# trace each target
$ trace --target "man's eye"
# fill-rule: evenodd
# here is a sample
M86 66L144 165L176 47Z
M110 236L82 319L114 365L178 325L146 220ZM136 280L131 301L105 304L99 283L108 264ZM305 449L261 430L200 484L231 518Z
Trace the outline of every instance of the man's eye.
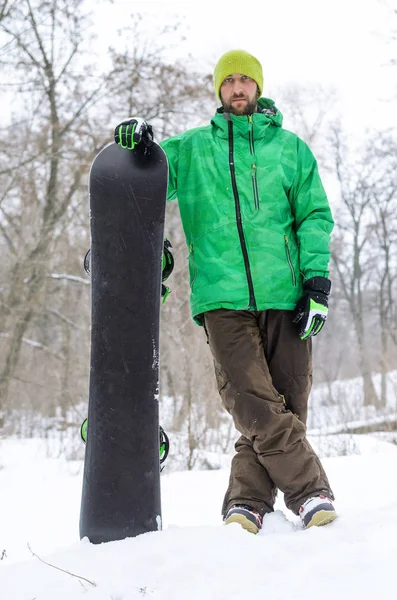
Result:
M252 79L248 76L243 75L242 78L244 80L249 80Z
M234 80L230 77L226 78L225 77L224 83L230 83Z

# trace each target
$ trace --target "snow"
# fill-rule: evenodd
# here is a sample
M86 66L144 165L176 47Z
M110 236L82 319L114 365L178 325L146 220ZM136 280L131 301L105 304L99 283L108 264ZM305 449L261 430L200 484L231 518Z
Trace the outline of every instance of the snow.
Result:
M280 495L274 513L265 517L263 529L257 536L245 532L236 524L224 527L219 512L229 470L178 472L162 476L163 530L121 541L94 546L86 540L79 541L78 532L82 471L82 463L47 457L45 441L33 440L20 441L11 439L0 441L0 559L0 596L1 600L128 600L147 598L166 600L245 600L250 597L271 600L366 600L395 598L397 579L395 560L397 553L397 446L369 436L355 436L355 443L360 454L327 458L323 460L337 498L338 520L328 526L305 531L300 528L299 519L286 509Z
M386 393L387 403L383 410L378 410L373 406L363 406L362 393L362 379L358 377L345 380L336 380L328 384L322 384L314 385L310 395L309 404L308 429L312 434L327 433L337 433L351 428L355 428L378 424L395 422L397 418L397 371L390 371L386 378ZM372 381L378 397L380 397L381 387L381 378L379 373L372 373Z

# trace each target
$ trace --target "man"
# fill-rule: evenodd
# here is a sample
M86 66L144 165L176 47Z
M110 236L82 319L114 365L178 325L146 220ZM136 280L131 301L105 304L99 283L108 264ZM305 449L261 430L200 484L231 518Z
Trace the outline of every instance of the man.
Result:
M326 524L337 517L332 502L334 497L321 463L306 439L307 402L312 380L311 337L318 334L326 320L331 283L328 278L329 244L333 221L314 157L305 143L294 134L282 129L282 116L272 100L260 97L263 86L262 67L256 58L241 50L233 50L220 57L214 72L215 91L222 105L208 126L193 129L164 141L162 145L169 161L169 200L177 198L189 252L192 315L195 321L205 328L213 357L219 393L241 436L237 443L222 513L226 523L237 522L250 532L257 533L262 524L263 515L273 511L276 489L283 491L287 507L300 516L304 527ZM142 138L150 145L152 128L143 119L127 119L115 129L115 141L124 147L132 149Z

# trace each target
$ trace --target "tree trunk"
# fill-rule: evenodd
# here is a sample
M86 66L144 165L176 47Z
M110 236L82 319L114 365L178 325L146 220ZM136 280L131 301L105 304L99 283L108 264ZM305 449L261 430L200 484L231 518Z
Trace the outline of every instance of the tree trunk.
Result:
M384 320L381 318L381 355L380 359L381 381L381 386L380 405L382 409L386 408L387 402L387 384L388 362L387 354L388 352L388 340L387 331L385 328Z
M358 341L359 359L361 373L363 380L363 390L364 406L370 406L372 405L379 409L380 406L378 397L372 380L371 371L365 344L364 331L364 327L362 322L355 319L356 332Z

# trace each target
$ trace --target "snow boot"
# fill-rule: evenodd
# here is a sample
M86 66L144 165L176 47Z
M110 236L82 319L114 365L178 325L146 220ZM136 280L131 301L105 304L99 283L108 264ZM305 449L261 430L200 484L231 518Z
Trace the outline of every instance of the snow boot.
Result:
M304 528L307 529L313 526L321 526L329 523L337 518L337 514L331 500L322 494L318 496L312 497L305 501L299 510L300 519Z
M242 527L242 528L256 535L262 526L262 518L258 511L248 505L236 504L237 505L232 505L226 515L225 520L224 519L225 524L235 523L239 523Z

